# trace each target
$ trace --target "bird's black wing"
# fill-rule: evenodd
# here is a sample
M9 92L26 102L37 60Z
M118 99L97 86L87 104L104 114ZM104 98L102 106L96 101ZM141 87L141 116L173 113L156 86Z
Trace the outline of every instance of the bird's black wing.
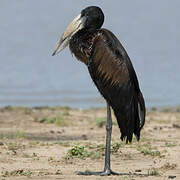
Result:
M109 31L105 29L102 29L97 32L97 35L94 41L91 53L88 64L88 68L91 76L95 84L102 95L107 101L113 109L118 122L119 127L121 131L121 139L127 138L126 139L127 142L132 140L133 132L136 136L138 140L140 136L140 131L144 124L145 120L145 108L144 99L140 90L139 85L136 74L133 67L131 62L125 50L117 38Z

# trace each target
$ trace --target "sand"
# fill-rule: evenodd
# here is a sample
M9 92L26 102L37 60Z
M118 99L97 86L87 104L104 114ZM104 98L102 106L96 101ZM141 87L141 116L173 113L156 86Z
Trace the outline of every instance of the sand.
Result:
M141 139L138 143L134 137L132 144L126 144L119 139L120 133L115 119L113 116L113 125L111 162L112 170L121 173L128 173L128 175L100 177L101 176L82 176L76 175L75 171L103 171L104 161L105 130L106 114L106 109L91 109L87 110L73 109L65 107L57 107L51 108L47 107L37 108L9 107L0 109L0 175L1 179L66 179L122 179L149 180L180 179L180 108L168 108L161 110L152 109L147 112L146 123L141 134Z

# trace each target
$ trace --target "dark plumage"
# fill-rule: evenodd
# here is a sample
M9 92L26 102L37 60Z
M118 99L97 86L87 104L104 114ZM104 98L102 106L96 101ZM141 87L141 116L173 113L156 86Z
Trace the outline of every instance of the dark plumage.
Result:
M72 53L81 61L87 65L90 74L93 81L101 94L106 100L108 105L112 107L118 123L121 133L121 140L127 139L126 140L127 143L132 141L133 133L139 141L140 136L140 131L144 125L145 119L145 105L143 96L140 90L139 85L136 74L129 57L123 47L119 41L112 32L106 29L100 29L104 21L104 16L102 11L99 7L92 6L83 10L80 17L84 20L83 23L83 27L78 29L69 39L69 46ZM63 35L61 39L62 43L65 35ZM70 24L67 29L71 26ZM57 50L56 47L55 54Z
M114 35L113 33L105 29L83 29L78 32L74 35L70 41L70 49L75 56L81 61L85 63L88 67L89 72L93 80L99 91L113 109L118 122L119 127L122 133L121 138L123 141L126 137L126 142L131 142L133 133L134 133L139 141L140 131L144 124L145 114L145 109L144 100L141 92L139 88L137 77L131 62L125 50L119 41Z

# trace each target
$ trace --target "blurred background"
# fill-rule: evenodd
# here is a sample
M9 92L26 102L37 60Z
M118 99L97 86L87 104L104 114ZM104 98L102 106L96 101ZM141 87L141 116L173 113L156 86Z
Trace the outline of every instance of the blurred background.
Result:
M123 44L129 55L136 71L142 91L145 97L147 107L163 107L180 105L180 59L179 61L180 53L180 0L175 0L171 1L167 0L153 0L149 1L139 0L114 1L94 0L51 0L53 1L45 0L32 1L22 0L2 0L0 3L0 97L0 106L3 107L9 105L26 106L30 107L37 106L66 106L78 108L104 107L106 104L97 91L88 73L86 66L72 57L68 47L55 57L51 56L57 41L68 25L79 12L84 8L91 5L100 6L104 12L105 16L105 22L103 27L112 31Z

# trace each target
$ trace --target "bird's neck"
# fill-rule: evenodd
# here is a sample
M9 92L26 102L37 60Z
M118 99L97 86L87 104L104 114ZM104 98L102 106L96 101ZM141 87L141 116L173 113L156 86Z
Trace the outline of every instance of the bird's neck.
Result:
M71 38L69 46L71 51L76 57L79 60L87 65L88 64L88 60L90 56L94 40L95 39L97 30L91 29L83 29L77 32L77 33L73 35L72 40Z

